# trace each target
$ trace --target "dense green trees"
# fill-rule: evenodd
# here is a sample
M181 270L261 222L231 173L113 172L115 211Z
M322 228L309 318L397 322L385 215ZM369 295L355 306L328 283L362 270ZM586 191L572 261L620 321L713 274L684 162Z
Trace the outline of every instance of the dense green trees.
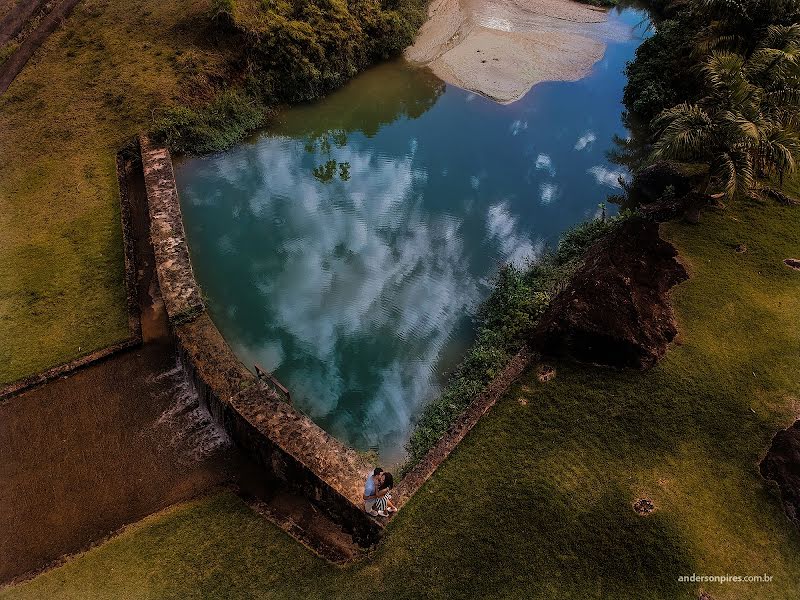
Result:
M217 0L215 4L216 19L227 32L241 41L243 67L249 78L249 85L257 90L259 96L282 102L296 102L312 100L341 85L369 65L396 55L413 42L415 32L424 19L424 0Z
M666 18L658 24L658 33L641 47L636 60L628 69L630 78L625 98L632 122L638 121L640 129L649 140L645 163L661 159L670 159L707 167L702 193L712 196L775 194L763 182L772 179L782 183L784 175L795 172L800 150L800 27L796 24L800 11L796 0L703 0L695 3L672 2L663 6Z

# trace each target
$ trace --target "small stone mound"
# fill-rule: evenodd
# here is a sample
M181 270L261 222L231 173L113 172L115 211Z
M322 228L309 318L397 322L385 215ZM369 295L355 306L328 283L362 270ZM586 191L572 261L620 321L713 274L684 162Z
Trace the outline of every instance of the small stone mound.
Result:
M759 468L761 475L766 479L776 482L781 493L781 498L784 510L790 520L800 527L800 419L791 426L777 432L765 457L760 463Z
M545 383L555 378L556 374L556 369L549 365L541 365L538 369L537 378L540 383Z
M799 259L788 258L783 261L785 265L795 270L799 270L800 272L800 259Z
M747 252L747 246L744 244L738 244L735 248L735 252L738 253L743 253Z
M522 397L519 397L517 401L520 406L526 406L528 405L528 401L526 398Z
M633 509L638 515L642 516L646 516L650 514L655 511L655 506L652 500L644 497L637 499L633 504Z
M714 600L710 593L703 591L701 591L698 600Z

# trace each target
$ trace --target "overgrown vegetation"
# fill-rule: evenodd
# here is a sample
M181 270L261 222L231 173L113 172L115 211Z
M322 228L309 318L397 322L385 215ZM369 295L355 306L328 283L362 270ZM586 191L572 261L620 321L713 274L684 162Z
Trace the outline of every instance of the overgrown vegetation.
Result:
M227 148L265 121L269 107L285 103L296 103L314 100L339 87L370 65L398 55L412 42L416 31L424 19L425 0L229 0L214 0L212 10L217 30L228 46L238 49L231 59L235 91L227 90L208 103L197 106L183 106L169 110L156 124L156 135L181 152L206 153Z
M725 196L729 199L744 195L776 195L762 182L775 178L782 185L785 174L794 173L800 153L800 24L800 5L792 0L705 0L698 2L662 1L654 3L663 15L655 35L640 47L636 59L628 68L629 81L625 94L625 101L632 123L639 126L642 136L634 145L644 146L639 165L666 158L706 167L708 174L699 191L710 199Z
M269 109L258 101L239 92L228 90L223 92L208 105L198 108L179 106L167 108L165 115L155 124L153 135L164 142L175 152L210 153L230 146L240 140L249 132L263 125L269 116Z
M492 294L481 306L476 318L478 333L475 341L458 367L440 396L425 408L415 426L407 446L408 459L404 466L405 472L419 461L442 436L457 417L494 377L500 373L514 354L523 347L537 320L561 285L569 278L590 246L617 225L621 217L588 221L577 225L565 234L556 249L522 268L506 264L498 273Z

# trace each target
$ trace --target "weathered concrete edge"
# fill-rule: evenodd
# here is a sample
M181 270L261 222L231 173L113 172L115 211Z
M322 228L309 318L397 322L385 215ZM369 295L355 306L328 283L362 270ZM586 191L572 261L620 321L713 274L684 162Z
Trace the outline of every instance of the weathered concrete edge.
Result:
M0 403L53 380L70 375L76 371L87 367L120 353L140 346L142 342L141 317L137 297L136 283L137 271L137 262L132 229L130 200L122 153L117 153L116 166L119 189L120 213L124 255L124 281L128 319L129 335L127 339L43 371L12 382L0 388Z
M378 541L383 524L365 514L361 506L362 485L370 466L359 455L328 434L269 390L239 361L205 311L199 286L195 280L188 250L171 159L167 149L142 136L140 142L150 216L151 238L155 255L157 273L164 303L178 348L179 359L188 373L203 402L236 443L267 470L266 475L307 497L347 530L363 545L370 545Z
M189 319L205 310L200 289L195 279L191 264L175 182L171 158L167 148L154 143L146 136L140 136L140 145L150 219L151 241L154 249L156 268L162 296L171 324Z
M411 470L405 476L395 490L395 499L398 506L405 504L425 483L480 420L510 388L537 357L527 348L522 348L509 362L504 369L487 387L484 391L476 396L469 405L458 417L445 434Z

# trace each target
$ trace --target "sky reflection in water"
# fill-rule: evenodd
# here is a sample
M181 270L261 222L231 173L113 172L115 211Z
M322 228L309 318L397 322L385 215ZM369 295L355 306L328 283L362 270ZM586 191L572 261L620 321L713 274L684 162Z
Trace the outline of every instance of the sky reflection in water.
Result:
M637 28L630 41L611 45L593 73L581 82L539 84L520 102L505 107L444 84L428 73L413 69L400 62L377 67L319 104L286 110L275 127L226 153L181 161L176 172L194 266L216 323L245 364L261 363L291 389L296 404L332 434L362 450L376 445L387 460L398 458L416 414L436 392L444 374L455 366L473 337L469 317L490 291L491 278L503 262L522 264L553 244L568 226L596 215L600 201L619 187L620 170L605 157L615 134L626 135L620 121L624 63L632 57L643 31ZM627 11L613 17L633 26L642 21L641 13Z

